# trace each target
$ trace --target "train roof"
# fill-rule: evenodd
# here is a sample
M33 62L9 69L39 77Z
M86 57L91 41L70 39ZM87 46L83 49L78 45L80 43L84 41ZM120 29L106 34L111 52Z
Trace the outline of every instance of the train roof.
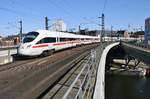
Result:
M38 30L34 32L38 32L40 36L41 35L46 35L44 36L50 35L52 37L59 37L72 38L98 38L98 36L89 36L85 35L73 34L65 32L49 31L47 30Z

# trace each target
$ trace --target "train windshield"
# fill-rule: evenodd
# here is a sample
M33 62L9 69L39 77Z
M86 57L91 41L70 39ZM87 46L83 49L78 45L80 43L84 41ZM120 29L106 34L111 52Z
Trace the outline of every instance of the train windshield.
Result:
M31 42L40 34L37 32L30 32L26 34L23 40L23 43Z

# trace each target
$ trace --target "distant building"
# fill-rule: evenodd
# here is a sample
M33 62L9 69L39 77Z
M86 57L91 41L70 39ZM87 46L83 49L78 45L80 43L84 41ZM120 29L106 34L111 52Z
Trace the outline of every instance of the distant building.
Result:
M83 29L85 30L81 30L76 34L87 35L94 36L98 36L99 35L100 37L101 33L101 30L93 30ZM105 30L105 33L102 35L107 37L116 36L115 33L116 35L116 31Z
M145 36L145 42L149 44L150 44L150 17L146 19L145 22L145 33L144 38Z
M96 36L100 35L100 31L96 30L90 30L92 31L88 31L88 35L92 36Z
M82 30L79 30L81 31L77 32L77 34L86 35L93 36L97 36L101 33L100 32L99 30L91 30L86 29Z
M144 31L139 31L135 32L131 32L130 37L133 38L139 39L143 41L144 39Z
M67 31L67 29L66 25L63 20L56 20L53 27L53 30L58 31Z
M116 32L115 36L118 37L124 37L125 35L126 30L120 30Z
M126 38L130 38L130 35L128 31L125 31L124 34L125 39Z
M0 36L0 40L2 40L2 36Z

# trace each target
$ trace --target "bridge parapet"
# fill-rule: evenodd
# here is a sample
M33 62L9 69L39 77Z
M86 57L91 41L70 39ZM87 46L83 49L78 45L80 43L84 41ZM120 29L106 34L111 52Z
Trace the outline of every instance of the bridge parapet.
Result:
M104 98L105 94L104 96L105 88L105 71L106 59L107 55L110 50L111 49L116 46L119 45L119 42L115 43L114 43L107 46L103 51L100 61L98 68L97 75L97 79L95 87L93 99L104 99L105 97Z
M150 60L149 62L150 56L150 46L149 45L145 45L143 44L142 46L142 44L127 42L121 42L121 46L124 50L126 54L131 56L137 59L138 59L138 60L150 65Z
M150 45L143 42L144 41L138 42L136 41L124 42L121 41L121 43L124 43L132 45L138 47L145 49L146 49L150 50Z
M110 45L110 41L109 43L105 42L106 43L101 44L98 48L91 50L91 54L88 55L91 57L89 57L84 65L81 69L79 73L78 74L75 79L69 87L66 92L63 96L62 99L66 99L70 97L72 98L73 98L73 96L71 97L71 93L75 87L76 89L78 85L78 91L75 93L74 98L75 99L84 99L82 98L89 99L93 99L91 98L98 99L104 99L104 85L105 81L104 82L105 65L104 61L106 61L105 56L101 56L105 54L103 54L104 52L107 57L107 52L108 51L111 49L111 48L117 45L119 45L119 41L118 43L115 43L108 47L106 46ZM100 95L101 98L97 97L99 98L94 98L93 96L97 94L95 94L96 92L99 96ZM95 87L95 86L97 82L97 80L99 81L100 78L100 81L102 81L102 82L98 82L99 83L97 84L101 86ZM94 90L96 89L100 90L98 93L97 93L98 92ZM107 50L107 51L103 51L106 50ZM102 90L103 88L103 91L101 91ZM104 58L101 58L102 57Z

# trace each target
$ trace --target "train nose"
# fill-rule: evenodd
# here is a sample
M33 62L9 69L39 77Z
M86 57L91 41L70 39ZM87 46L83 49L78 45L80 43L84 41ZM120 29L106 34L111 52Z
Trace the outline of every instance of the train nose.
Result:
M25 55L29 53L30 52L26 49L26 45L23 44L19 46L18 51L17 51L19 55Z
M20 49L24 49L24 46L22 45L21 44Z
M20 55L24 55L22 56L26 55L30 55L30 51L24 48L25 47L21 47L19 48L18 49L18 54Z
M23 45L22 43L19 47L19 49L24 49L25 47L24 43Z
M32 45L30 44L22 44L22 46L21 44L19 48L22 49L30 48Z

